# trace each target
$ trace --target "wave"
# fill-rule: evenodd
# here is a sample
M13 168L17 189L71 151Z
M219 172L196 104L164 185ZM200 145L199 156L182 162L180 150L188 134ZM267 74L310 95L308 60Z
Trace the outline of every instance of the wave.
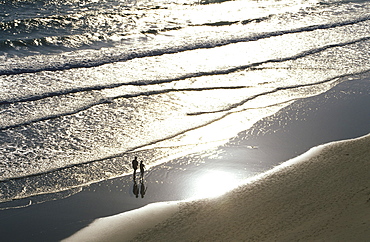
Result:
M86 0L82 1L74 0L0 0L0 4L4 7L0 9L0 14L5 20L20 19L24 19L37 18L41 16L50 16L54 14L65 15L84 12L89 11L93 11L97 12L103 10L108 10L115 9L115 7L119 6L123 9L128 9L135 6L135 0L124 0L120 1L110 0Z
M251 63L246 65L229 68L228 69L214 70L207 72L203 72L191 73L176 77L168 79L163 79L151 81L149 80L141 80L130 82L118 83L114 83L103 85L98 85L87 87L78 87L71 89L60 90L53 92L47 92L40 95L25 96L25 97L9 99L5 100L0 100L0 105L5 105L15 103L35 101L47 98L82 92L91 91L95 91L114 88L122 86L144 86L155 85L179 81L191 78L207 76L222 75L228 74L248 69L255 68L263 64L283 62L294 60L318 53L332 48L342 47L362 42L369 41L370 37L364 37L356 40L323 46L319 48L313 49L308 50L289 57L265 60L260 62ZM129 95L121 96L127 98L136 96L134 95ZM106 100L102 100L102 102L98 102L98 104L109 102ZM218 88L222 88L226 89L231 87L215 87ZM181 89L170 89L175 91L179 91ZM156 90L153 94L158 94ZM184 89L185 91L190 89Z
M112 47L120 43L122 39L136 31L145 34L158 34L181 29L186 27L203 26L214 26L216 27L237 24L257 23L267 20L274 15L258 18L236 21L226 21L212 22L201 24L180 25L172 23L173 26L167 26L162 28L146 26L139 30L135 21L139 16L131 11L126 13L118 12L86 13L82 15L50 16L46 18L23 19L19 19L6 22L0 22L1 37L0 44L0 52L7 53L10 57L12 52L17 56L25 56L41 54L54 54L81 49L99 49L107 47ZM104 19L105 24L99 25L94 24L100 19ZM38 36L33 39L32 36Z
M221 112L227 112L237 108L245 104L250 101L262 96L275 93L281 91L292 89L300 89L298 88L313 86L322 84L330 82L354 75L359 75L363 74L368 73L370 72L370 69L367 70L355 73L346 74L340 75L324 80L318 82L305 84L288 86L275 88L275 89L257 94L245 99L238 103L232 104L225 108L220 110L210 111L206 111L193 113L189 113L186 115L192 116L208 114L220 113ZM331 84L334 86L338 84L339 82Z
M11 54L25 56L41 54L54 54L81 49L93 49L97 50L102 48L113 47L125 38L130 35L130 31L134 28L134 24L130 24L126 23L125 29L121 29L118 33L115 31L103 29L93 29L89 26L89 33L84 33L81 29L78 34L70 35L71 32L75 33L77 30L73 30L84 24L78 24L79 21L88 22L95 22L94 19L90 20L83 20L69 16L59 16L57 17L51 17L47 19L37 19L15 20L11 22L0 22L0 28L2 31L2 40L0 40L0 52L7 53L9 57ZM204 24L189 25L190 27L199 26L228 26L236 24L240 24L245 25L249 23L255 23L267 20L272 16L258 18L238 21L225 21L204 23ZM174 26L161 28L140 30L141 34L158 34L185 28L185 26ZM14 35L19 33L22 37L26 33L30 33L35 32L31 35L44 36L40 38L29 38L29 35L24 38L14 39ZM114 14L121 18L131 18L128 22L132 22L133 14ZM92 15L91 18L99 18L99 16ZM23 53L18 53L21 48ZM109 16L113 18L117 16ZM105 20L108 17L104 16Z
M334 5L352 3L365 3L370 1L368 0L323 0L319 2L320 4L325 5Z
M76 62L76 57L70 60L66 59L66 62L59 63L60 58L56 58L58 61L57 63L50 63L45 65L42 59L40 67L37 63L37 60L33 59L33 66L27 66L19 66L0 70L0 75L12 75L24 73L34 73L44 71L58 71L76 68L83 68L94 67L116 62L132 60L132 59L164 55L165 54L172 54L191 50L213 48L236 43L255 41L263 39L297 33L309 32L317 30L329 29L356 24L370 20L370 15L366 15L366 16L352 20L340 22L309 26L293 29L257 34L253 36L240 37L240 38L223 39L206 42L196 43L175 47L170 47L162 49L156 49L146 50L142 49L135 52L119 53L117 55L108 57L104 56L96 57L95 53L93 58L89 57L85 58L83 62Z
M31 55L35 55L39 53L59 53L85 48L95 49L112 46L108 43L113 40L118 41L120 36L125 36L134 28L136 15L130 12L106 12L98 13L93 12L89 13L61 16L51 16L44 18L22 19L18 19L6 22L0 22L1 37L0 44L0 51L10 54L12 50L17 52L13 54L24 56ZM100 19L104 19L103 24Z
M123 86L146 86L155 85L183 80L190 78L206 76L223 75L248 69L254 70L257 67L269 63L275 63L295 60L324 51L331 48L340 47L364 41L370 40L370 37L358 39L354 41L330 45L324 46L320 48L309 50L290 57L266 60L262 62L258 62L223 70L215 70L207 72L192 73L169 79L164 79L153 81L139 81L123 83L116 83L79 88L61 90L53 92L47 92L40 95L22 97L13 99L4 100L0 101L0 105L6 105L27 102L32 102L48 98L61 96L69 94L79 93L91 91L96 91L115 88ZM110 104L115 99L126 98L134 98L142 96L148 96L171 93L172 92L184 92L218 90L237 89L248 88L248 86L218 86L214 87L192 88L176 88L147 91L130 94L123 94L108 98L102 97L89 102L89 103L75 107L66 111L56 111L49 115L24 120L18 119L11 123L3 125L0 130L5 130L17 128L39 122L56 119L66 116L73 115L89 109L98 105ZM280 87L249 97L237 103L233 103L222 109L189 113L186 115L193 116L207 114L212 114L226 112L233 110L258 97L274 93L279 91L317 85L332 81L332 80L342 78L350 75L354 75L368 72L370 70L363 70L362 72L338 75L328 79L323 80L319 82Z
M0 131L3 130L11 129L20 127L34 123L49 120L58 118L78 113L89 109L95 106L99 105L112 103L114 99L125 98L133 98L143 96L149 96L154 95L165 94L173 92L184 92L197 91L197 92L209 90L219 90L236 89L249 88L246 86L228 86L224 87L216 87L194 88L170 89L150 91L132 94L119 95L115 97L111 98L103 98L99 100L93 102L87 105L78 108L68 112L63 113L59 113L54 115L45 116L40 118L29 120L28 121L10 125L0 127ZM32 100L40 100L33 97ZM24 98L21 102L26 102ZM28 99L27 102L31 100L32 99ZM81 90L77 91L81 93ZM59 92L57 96L60 96Z
M237 24L241 24L244 25L252 23L259 23L263 21L266 21L270 19L276 15L270 15L268 16L262 17L250 19L245 20L231 21L225 21L211 22L195 25L189 25L192 26L213 26L217 27L222 26L229 26Z

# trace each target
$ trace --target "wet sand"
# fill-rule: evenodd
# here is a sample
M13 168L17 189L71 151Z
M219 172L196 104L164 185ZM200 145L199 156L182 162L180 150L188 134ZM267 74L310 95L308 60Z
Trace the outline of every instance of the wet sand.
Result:
M210 171L226 171L232 175L236 181L241 181L256 174L267 170L284 161L303 153L312 147L328 142L358 137L370 133L370 112L369 108L370 100L370 82L367 78L343 83L328 92L318 96L298 101L274 115L258 122L251 129L242 132L227 144L214 151L210 157L203 154L194 154L157 166L146 172L143 182L140 182L140 173L135 181L140 191L142 184L146 187L143 198L139 193L137 198L133 193L135 184L132 175L96 183L83 188L81 192L67 198L29 206L25 208L0 211L0 232L4 241L57 241L67 237L90 223L96 218L108 216L131 210L155 202L181 200L196 196L201 196L210 188L201 183L198 178Z

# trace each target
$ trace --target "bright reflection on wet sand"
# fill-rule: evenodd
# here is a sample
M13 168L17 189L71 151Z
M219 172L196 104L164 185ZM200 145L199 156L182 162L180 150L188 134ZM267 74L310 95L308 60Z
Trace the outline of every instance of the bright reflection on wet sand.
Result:
M239 182L233 174L225 171L221 171L213 170L215 171L210 171L200 174L200 176L194 180L194 184L193 197L196 198L202 198L215 197L219 196L236 187Z

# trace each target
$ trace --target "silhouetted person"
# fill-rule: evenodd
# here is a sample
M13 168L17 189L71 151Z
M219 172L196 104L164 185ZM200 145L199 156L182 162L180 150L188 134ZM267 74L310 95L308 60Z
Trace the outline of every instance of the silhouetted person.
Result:
M132 162L132 167L134 170L134 174L133 172L134 176L134 180L135 179L136 173L137 167L138 169L138 163L136 155L134 159Z
M144 198L147 188L145 186L143 181L141 181L140 192L142 198Z
M136 197L137 198L138 198L139 190L136 180L134 180L133 192Z
M145 164L144 166L143 161L140 162L140 166L141 178L145 177L144 176L144 172Z

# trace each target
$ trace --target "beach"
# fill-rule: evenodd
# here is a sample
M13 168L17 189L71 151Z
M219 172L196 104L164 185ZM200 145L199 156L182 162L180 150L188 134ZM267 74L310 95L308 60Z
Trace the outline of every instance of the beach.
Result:
M367 206L362 195L369 188L363 176L368 170L367 151L363 148L368 144L370 91L370 2L359 0L289 0L279 1L221 0L199 1L95 0L73 1L68 0L12 1L0 0L0 233L4 241L90 241L92 237L99 241L168 239L172 231L178 231L179 240L231 240L233 234L236 240L296 240L351 238L350 230L358 231L360 242L367 233L363 228L367 215L349 216L343 206L353 213ZM145 169L133 170L133 159L145 165ZM316 218L324 233L314 226ZM224 233L219 228L224 224L229 231ZM240 216L233 210L233 206L239 208ZM306 213L311 207L314 212L312 216ZM347 226L346 218L354 224ZM208 232L200 235L202 227Z
M286 162L265 173L246 184L216 199L203 200L180 204L178 211L173 212L173 216L153 228L142 229L142 234L133 241L166 241L170 240L181 241L300 241L367 241L370 235L369 220L370 215L369 180L369 153L370 135L365 137L316 147L301 156ZM123 241L124 235L119 228L105 234L108 241ZM86 233L98 236L93 229ZM101 224L109 222L108 218L107 221L100 220Z
M161 202L195 200L195 202L179 203L187 207L186 211L199 201L200 205L194 205L194 209L199 209L209 203L222 203L223 196L210 201L198 199L220 195L206 192L214 190L224 193L251 179L256 179L262 183L270 181L264 178L274 174L274 167L297 156L318 145L330 142L354 138L365 135L369 132L369 112L367 106L370 101L369 90L369 80L360 78L343 83L323 94L296 102L272 116L259 121L250 129L242 132L227 144L212 152L214 158L200 154L193 154L159 165L148 170L143 181L146 191L143 197L133 194L134 181L131 175L100 182L78 189L75 195L55 197L46 202L15 209L1 210L1 231L4 238L17 241L38 241L42 240L57 241L68 237L87 226L97 218L116 215L128 211L132 212L146 205ZM369 141L368 137L360 142L356 141L340 144L354 151L351 157L342 156L343 162L352 162L352 157L362 162L362 170L366 172L369 168L366 150L363 143ZM295 189L296 193L283 194L280 199L298 199L305 191L299 189L300 182ZM242 186L225 197L229 199L238 194L248 194ZM298 165L291 165L294 169L291 174L304 172L313 173ZM37 201L37 196L23 201L14 201L13 204L26 205L32 200ZM220 183L215 183L215 179L204 174L215 172ZM346 152L334 145L330 154L340 152ZM339 166L335 171L339 174L350 169ZM139 226L130 233L132 238L141 231ZM264 198L254 201L263 204L273 198ZM316 182L326 182L323 177L315 177ZM128 221L114 222L120 228ZM142 220L138 224L144 223L146 214L153 214L144 212ZM138 173L136 182L139 186L142 184ZM154 219L154 224L163 220L162 216L158 216L158 220ZM317 164L326 162L326 158L318 159ZM167 211L159 203L158 211ZM107 238L95 237L107 241L111 241L108 233ZM177 209L168 209L169 216ZM332 192L340 191L341 187L335 187ZM255 194L246 196L253 201ZM119 241L127 241L123 234ZM290 186L281 184L281 190L286 186L291 190ZM294 175L291 179L301 180ZM271 175L257 175L265 172ZM130 221L137 216L131 215ZM335 169L331 166L324 169ZM321 158L321 152L316 153ZM282 183L288 182L282 178ZM228 186L222 187L223 182ZM88 241L86 240L75 240L71 241ZM107 227L118 228L112 225ZM207 178L212 183L207 183ZM208 220L213 220L212 215ZM329 194L329 191L322 191ZM233 182L229 182L231 177Z
M303 155L288 161L261 175L252 179L246 184L224 195L217 198L178 203L167 203L152 205L134 211L98 220L65 241L224 241L367 241L370 234L369 225L369 184L368 177L369 171L368 164L370 136L319 146L312 149ZM132 240L132 232L140 234Z

